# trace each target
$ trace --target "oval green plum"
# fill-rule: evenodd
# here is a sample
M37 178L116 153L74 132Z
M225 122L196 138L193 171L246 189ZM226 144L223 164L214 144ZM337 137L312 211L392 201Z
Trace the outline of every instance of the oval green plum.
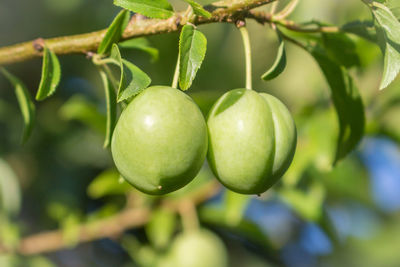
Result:
M171 258L174 267L228 267L228 258L226 248L224 244L218 236L208 230L202 229L185 232L177 236L171 247Z
M118 170L127 181L139 190L148 194L159 195L174 191L186 185L196 176L205 160L207 149L207 128L203 115L193 100L183 92L174 88L163 86L152 86L145 90L133 99L122 113L118 121L113 134L111 148L113 159Z
M293 157L296 145L296 130L294 122L287 108L276 98L270 95L245 89L235 89L226 93L215 103L210 112L207 120L209 136L209 144L208 159L212 170L223 185L235 192L246 194L259 194L267 190L280 178L290 165Z

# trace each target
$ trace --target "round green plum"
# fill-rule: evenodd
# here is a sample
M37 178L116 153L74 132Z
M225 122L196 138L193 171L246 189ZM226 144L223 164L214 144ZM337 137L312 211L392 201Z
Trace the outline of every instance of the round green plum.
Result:
M222 184L233 191L244 194L259 194L264 192L277 182L287 169L292 161L296 147L297 137L295 123L289 111L283 103L273 96L265 93L258 93L254 91L245 89L236 89L228 92L218 99L210 111L207 120L209 139L208 161L214 173Z
M123 111L118 121L113 134L111 148L113 159L118 170L125 179L136 188L145 193L155 195L165 194L176 190L186 185L196 176L205 160L208 145L207 128L204 117L196 104L188 95L177 89L164 86L153 86L148 88L134 98Z
M228 256L226 248L224 244L219 237L210 231L203 229L199 229L182 233L176 237L171 246L170 259L174 267L228 267Z

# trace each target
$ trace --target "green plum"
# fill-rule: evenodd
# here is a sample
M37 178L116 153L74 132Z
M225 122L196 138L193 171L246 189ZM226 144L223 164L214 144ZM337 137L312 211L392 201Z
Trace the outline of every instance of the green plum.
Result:
M228 266L228 258L227 251L224 244L216 234L204 229L199 229L185 232L177 236L171 246L170 259L174 267L224 267Z
M198 173L206 157L208 141L207 128L204 117L195 102L187 95L181 91L174 88L163 86L152 86L143 91L132 100L122 113L118 121L113 134L111 148L113 159L118 170L127 181L139 190L148 194L157 195L165 194L181 188L191 181Z
M235 89L226 93L215 103L210 112L207 119L209 138L209 144L208 159L212 170L223 185L235 192L246 194L260 194L272 186L282 176L289 166L293 158L296 146L297 138L295 123L289 111L281 101L271 95L244 89Z

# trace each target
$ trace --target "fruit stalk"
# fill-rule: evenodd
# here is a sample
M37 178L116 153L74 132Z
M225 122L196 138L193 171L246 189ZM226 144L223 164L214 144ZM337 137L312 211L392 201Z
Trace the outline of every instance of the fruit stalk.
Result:
M180 57L179 53L178 53L176 65L175 69L172 83L171 87L177 89L178 87L179 73L180 65L179 67L180 61Z
M237 25L241 34L243 42L245 55L246 69L246 84L245 88L251 90L252 88L252 73L251 54L251 49L250 40L247 28L246 29L244 20L237 23Z

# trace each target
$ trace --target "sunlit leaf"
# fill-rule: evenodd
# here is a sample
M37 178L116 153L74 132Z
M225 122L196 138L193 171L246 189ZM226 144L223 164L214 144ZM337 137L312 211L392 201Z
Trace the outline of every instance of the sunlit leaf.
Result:
M130 12L126 10L123 10L119 12L119 13L108 28L106 33L103 38L102 41L99 46L97 52L99 54L105 54L109 52L111 48L113 43L115 43L119 41L125 29L128 24L130 16Z
M210 18L212 16L211 13L204 9L201 4L197 3L196 1L190 0L182 0L188 3L192 8L194 13L199 16L204 16L202 17Z
M114 0L114 5L116 5L129 10L133 12L141 14L146 16L152 18L166 19L170 17L174 14L173 9L169 2L166 0Z
M151 56L153 62L154 61L158 60L159 55L159 51L155 48L150 45L149 41L145 38L135 38L120 43L117 45L121 48L128 49L136 49L141 50L147 53Z
M150 85L151 81L150 77L140 69L132 63L122 58L118 47L115 43L112 48L111 55L110 57L113 61L113 63L120 66L121 73L119 87L117 97L117 101L120 102L128 99L138 94Z
M110 145L111 141L112 134L115 126L116 120L116 107L117 109L116 100L116 95L115 90L111 83L111 82L104 71L100 70L99 72L103 83L105 94L106 104L107 108L106 119L107 117L106 126L106 132L104 144L104 147L108 147Z
M352 79L344 67L338 65L328 57L324 51L318 47L314 47L309 50L319 65L330 87L333 101L339 120L339 135L337 143L337 147L335 157L334 164L345 156L354 149L361 139L364 133L365 119L363 103L358 91Z
M57 57L55 53L50 50L45 46L43 52L43 56L42 71L41 78L38 90L36 96L36 100L43 100L55 93L57 87L60 81L61 75L61 69L60 64Z
M35 108L34 104L31 99L31 97L25 85L20 80L5 69L0 67L0 70L4 75L10 82L14 86L15 92L23 118L25 127L23 132L22 143L25 143L28 139L32 131L34 125L35 115Z
M187 90L191 85L195 77L197 72L201 65L204 59L206 51L207 45L207 40L205 36L192 25L185 25L182 29L180 37L179 46L179 85L182 90Z
M390 8L391 11L399 21L400 19L400 2L397 0L386 0L385 3L386 6Z
M135 65L128 61L123 59L122 61L124 70L124 75L122 80L120 89L118 93L118 102L128 99L138 94L150 85L151 81L150 77Z
M267 81L275 78L283 72L286 66L286 59L285 44L278 32L278 34L279 46L276 58L273 64L261 77L263 80Z
M384 55L384 66L383 77L380 85L380 89L386 88L397 76L400 71L400 22L393 14L389 8L377 2L373 2L369 5L376 20L376 29L377 31L379 44Z

